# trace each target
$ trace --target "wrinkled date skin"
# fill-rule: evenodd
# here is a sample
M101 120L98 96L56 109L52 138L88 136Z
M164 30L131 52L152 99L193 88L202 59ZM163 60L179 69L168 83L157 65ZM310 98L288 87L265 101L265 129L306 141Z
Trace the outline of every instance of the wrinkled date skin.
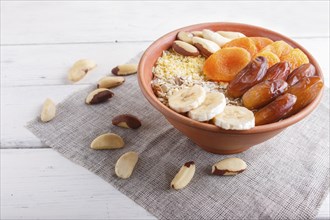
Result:
M291 70L290 65L289 63L285 61L286 62L280 62L274 65L268 69L264 78L264 80L274 80L278 79L287 80L288 76L289 75Z
M282 94L288 89L288 85L285 81L281 79L271 81L267 80L260 83L256 85L251 88L243 95L242 100L244 106L249 109L257 109L262 107L273 101L275 98Z
M314 77L306 77L297 82L296 84L290 87L287 91L287 93L291 93L297 97L297 100L291 111L288 113L287 117L291 116L291 115L295 114L301 110L306 106L313 101L322 89L323 87L323 82L321 78L316 76L312 76Z
M287 80L288 84L291 86L295 84L299 81L305 77L308 77L315 76L316 72L316 70L312 63L306 63L308 64L304 64L292 71L292 72L289 76Z
M230 82L227 88L227 95L230 97L234 98L238 98L242 96L245 92L253 86L262 81L266 73L267 69L267 60L263 57L261 56L256 58L252 61L236 75L234 79Z
M276 122L285 117L290 111L296 102L297 99L296 96L289 93L285 93L287 94L282 95L277 98L272 102L266 106L255 113L255 125L262 125Z

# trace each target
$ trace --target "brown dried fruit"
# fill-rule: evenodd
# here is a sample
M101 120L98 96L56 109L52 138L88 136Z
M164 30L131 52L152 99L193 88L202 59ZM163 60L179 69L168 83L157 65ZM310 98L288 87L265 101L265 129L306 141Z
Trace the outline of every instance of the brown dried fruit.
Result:
M278 79L279 80L268 81L264 81L256 85L251 88L243 95L242 100L244 106L249 109L257 109L262 107L268 104L274 100L277 97L282 94L287 90L288 86L288 85L284 80Z
M287 94L282 95L277 98L272 102L261 109L255 113L255 124L258 125L262 125L276 122L285 117L289 112L291 110L297 99L296 96L289 93L285 93Z
M297 100L291 111L288 113L287 117L291 116L291 115L295 114L301 110L315 99L318 94L319 94L323 87L323 82L321 78L316 76L312 76L314 77L306 77L297 82L296 84L290 87L287 91L287 93L291 93L297 97Z
M136 116L128 114L122 114L117 116L112 119L112 124L117 126L127 128L136 129L140 127L141 127L141 123L139 119Z
M290 73L290 64L287 62L279 62L268 69L265 76L264 80L274 80L278 79L287 80L288 76Z
M305 77L310 77L315 75L316 71L315 67L310 63L306 63L308 64L304 64L297 68L293 70L291 74L288 77L287 81L290 86L291 86L297 83L297 82Z
M266 73L267 69L267 60L263 57L257 57L241 70L229 84L227 88L227 94L229 97L236 98L240 97L249 89L258 83L262 81Z

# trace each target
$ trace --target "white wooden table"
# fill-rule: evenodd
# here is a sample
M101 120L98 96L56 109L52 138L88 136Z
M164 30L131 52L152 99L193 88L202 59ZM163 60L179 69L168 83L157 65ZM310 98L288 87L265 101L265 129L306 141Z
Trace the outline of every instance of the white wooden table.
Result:
M227 21L248 23L269 28L293 38L307 48L318 60L326 77L326 83L329 87L329 2L274 2L173 2L94 2L84 1L78 2L68 1L48 2L38 1L1 1L1 8L1 215L1 219L150 219L155 219L149 213L95 175L65 159L48 147L43 144L24 127L27 121L37 116L44 98L50 97L57 103L71 93L87 86L109 72L113 66L123 63L139 52L145 49L153 40L174 29L191 24L214 21ZM66 81L67 70L73 62L82 58L89 58L97 61L98 69L74 86ZM329 218L329 196L323 204L318 214L318 218Z

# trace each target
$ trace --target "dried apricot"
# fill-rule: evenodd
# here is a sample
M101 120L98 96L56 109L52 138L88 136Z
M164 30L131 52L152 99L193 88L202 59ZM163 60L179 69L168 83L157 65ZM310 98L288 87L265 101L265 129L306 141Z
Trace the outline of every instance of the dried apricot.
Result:
M281 57L287 54L294 48L287 43L283 41L276 41L268 45L261 50L261 52L264 51L270 51L277 55L282 61Z
M243 48L235 47L225 48L221 49L215 53L208 57L204 64L203 71L207 79L215 81L230 81L249 63L251 58L249 52Z
M262 56L266 58L268 62L268 68L279 62L280 62L280 58L275 54L270 51L264 51L257 53L255 56L255 57Z
M270 38L260 37L250 37L251 40L253 40L256 46L258 51L259 51L268 45L274 42L272 41L274 40L268 39Z
M241 37L243 38L239 38L232 40L224 45L223 46L222 48L233 47L240 47L245 49L250 53L251 57L252 58L258 51L258 50L254 42L254 41L247 37Z
M303 64L309 63L309 59L308 58L300 49L296 48L295 48L287 54L281 57L281 61L286 61L290 63L291 67L292 71Z

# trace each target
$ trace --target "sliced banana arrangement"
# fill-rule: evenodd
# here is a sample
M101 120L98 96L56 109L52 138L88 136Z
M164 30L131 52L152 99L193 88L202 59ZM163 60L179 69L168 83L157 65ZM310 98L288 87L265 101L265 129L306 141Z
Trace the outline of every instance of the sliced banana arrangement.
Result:
M244 107L238 106L226 106L223 112L217 115L214 119L214 124L224 129L229 130L246 130L254 127L255 125L255 120L253 112Z
M189 111L188 116L193 119L197 121L208 121L210 120L223 111L226 105L226 100L225 95L219 92L210 92L206 94L206 97L204 101L200 106L193 110Z
M246 130L255 127L255 118L253 112L244 107L238 106L226 105L226 99L224 94L219 92L206 92L202 86L196 85L195 86L182 89L178 91L169 97L169 106L174 110L179 113L188 113L187 115L192 119L197 121L204 122L211 121L217 126L227 130Z
M206 97L206 93L203 87L198 85L195 85L195 86L187 88L182 89L170 96L168 100L169 102L169 106L175 111L180 113L184 113L196 108L201 105L204 101Z

